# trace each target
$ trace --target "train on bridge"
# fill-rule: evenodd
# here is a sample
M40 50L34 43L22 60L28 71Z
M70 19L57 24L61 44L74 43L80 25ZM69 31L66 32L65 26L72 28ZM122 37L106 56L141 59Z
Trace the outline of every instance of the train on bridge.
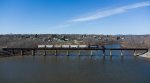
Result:
M24 55L25 52L31 52L32 55L34 55L37 53L35 52L42 51L44 52L44 55L47 55L47 53L49 50L53 50L55 53L55 55L57 55L59 50L64 50L68 51L66 53L68 56L70 52L70 50L75 50L79 51L79 55L78 53L79 56L82 50L84 50L91 51L91 55L93 55L93 50L98 50L102 51L102 55L105 55L106 50L109 51L111 57L112 53L112 51L118 51L116 50L120 51L120 55L123 56L123 52L124 50L128 50L133 51L133 55L135 55L135 56L147 53L149 50L148 48L105 48L105 46L95 45L86 45L82 44L84 45L37 45L37 47L35 48L2 48L3 51L10 53L10 55L12 55L20 53L20 55ZM138 53L136 52L141 51L143 52Z
M38 45L38 48L104 48L104 46L96 45Z

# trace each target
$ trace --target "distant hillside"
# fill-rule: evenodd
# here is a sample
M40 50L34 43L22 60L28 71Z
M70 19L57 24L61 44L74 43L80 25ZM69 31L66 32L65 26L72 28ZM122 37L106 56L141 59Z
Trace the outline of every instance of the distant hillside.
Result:
M92 35L82 34L17 34L11 35L11 34L9 35L0 35L0 47L12 47L17 48L22 47L26 48L27 47L37 47L37 45L42 44L85 44L90 45L88 44L93 45L100 45L107 44L116 43L120 42L120 38L116 37L118 36L106 35L98 35L90 34Z
M123 42L122 43L122 47L131 48L150 48L150 36L148 35L132 35L128 36L125 36L125 38Z

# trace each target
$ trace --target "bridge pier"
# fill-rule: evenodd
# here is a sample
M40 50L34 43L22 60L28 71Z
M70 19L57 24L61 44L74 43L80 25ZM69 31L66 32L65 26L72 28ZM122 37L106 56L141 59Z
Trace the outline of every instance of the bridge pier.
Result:
M81 51L79 50L78 56L82 55L81 54Z
M57 54L57 50L55 50L55 57Z
M11 52L12 55L16 54L14 53L14 49L12 49Z
M133 55L136 56L136 51L135 49Z
M90 56L93 56L93 52L92 49L90 54L92 55Z
M123 51L121 49L121 56L123 56Z
M35 50L32 50L32 56L36 55L35 54Z
M46 56L46 50L44 50L44 56Z
M21 56L23 56L23 50L21 50Z
M110 50L110 56L112 56L112 50Z
M67 56L69 56L69 50L67 50Z
M105 50L103 48L102 52L103 50L103 54L101 55L105 56Z

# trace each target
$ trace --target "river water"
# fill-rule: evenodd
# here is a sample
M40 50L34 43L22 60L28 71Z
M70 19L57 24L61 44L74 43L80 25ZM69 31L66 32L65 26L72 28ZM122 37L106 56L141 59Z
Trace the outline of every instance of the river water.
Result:
M26 56L17 56L2 58L0 58L0 83L150 83L150 59L147 59L133 56L131 51L125 51L123 57L120 56L120 52L118 51L113 51L113 54L111 58L108 54L107 52L105 57L102 56L100 51L96 51L92 53L96 55L92 56L88 55L88 52L83 51L80 56L75 55L75 53L70 54L70 56L66 56L62 55L56 56L48 55L50 56L30 56L32 55ZM108 45L107 48L111 47L115 47L117 48L120 46L116 45Z

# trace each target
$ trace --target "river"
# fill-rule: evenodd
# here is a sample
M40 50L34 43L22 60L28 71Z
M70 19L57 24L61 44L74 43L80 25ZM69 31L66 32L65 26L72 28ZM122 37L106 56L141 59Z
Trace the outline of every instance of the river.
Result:
M120 56L120 52L118 51L113 51L113 53L112 57L109 56L109 52L107 52L105 57L101 56L101 52L99 51L95 51L95 56L92 56L88 55L88 52L83 51L81 56L76 56L75 54L71 54L70 56L59 55L59 56L31 56L32 55L26 56L17 56L2 58L0 58L0 83L150 83L150 59L147 59L133 56L131 51L125 51L123 57ZM117 45L107 45L107 48L115 47L117 48L121 46Z

